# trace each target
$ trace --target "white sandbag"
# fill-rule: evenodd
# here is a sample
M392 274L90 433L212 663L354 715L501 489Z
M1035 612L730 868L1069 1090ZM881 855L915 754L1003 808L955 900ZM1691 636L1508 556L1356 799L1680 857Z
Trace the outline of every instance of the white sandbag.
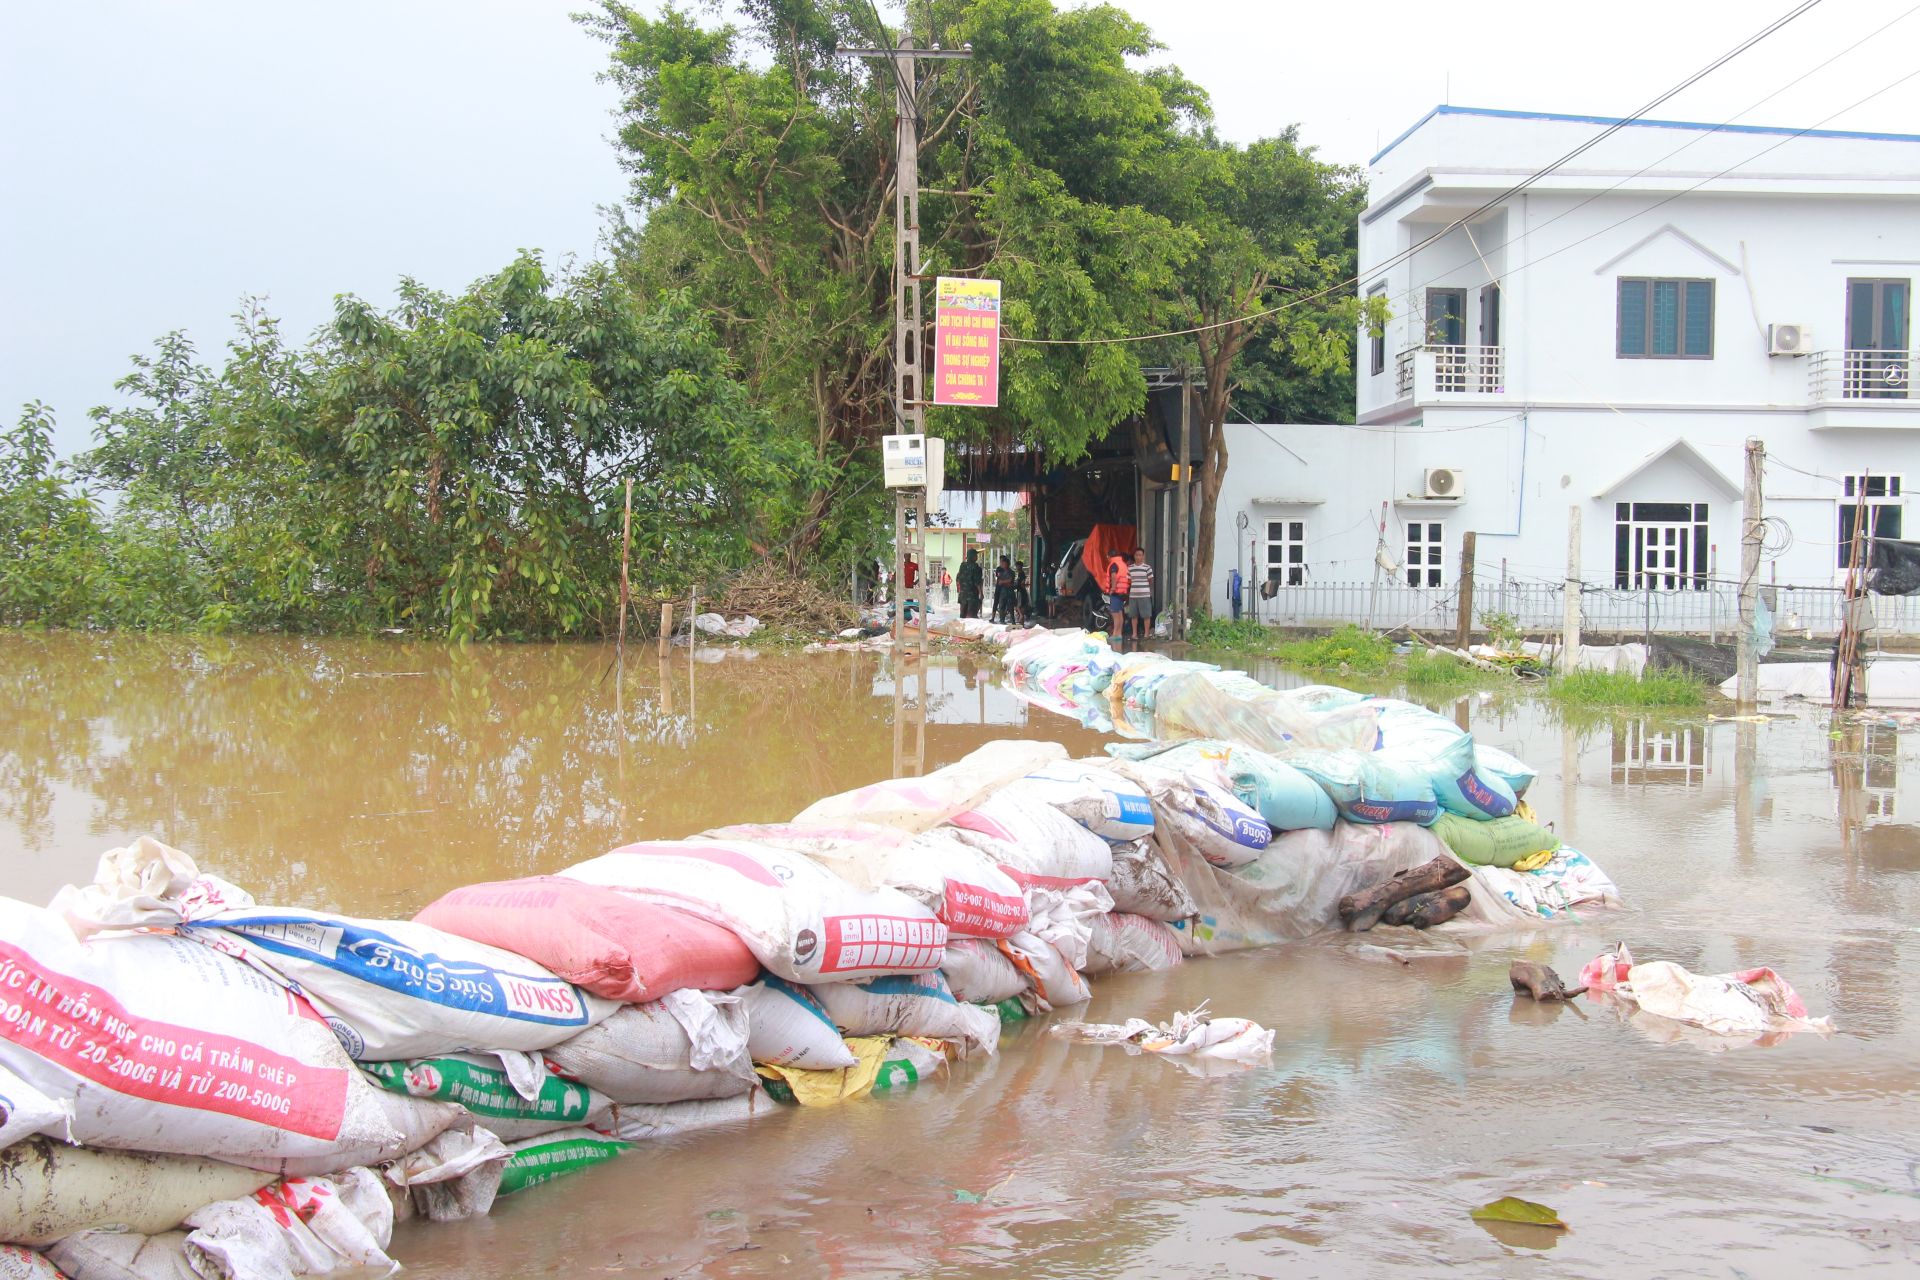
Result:
M645 900L673 907L732 929L770 971L793 982L857 980L889 973L921 972L937 968L948 930L927 907L894 889L860 889L803 855L743 842L681 841L635 843L563 870L560 875L629 892Z
M1166 923L1141 916L1116 912L1093 920L1087 961L1081 971L1089 976L1118 972L1143 972L1164 970L1182 962L1183 956L1177 932Z
M733 993L741 998L748 1015L748 1046L753 1061L816 1070L839 1070L857 1064L828 1013L807 987L790 984L771 974Z
M311 1172L389 1159L423 1144L461 1116L459 1108L386 1094L365 1079L309 1004L246 965L185 939L158 934L104 938L83 946L59 915L0 897L0 1065L72 1112L71 1140L90 1146L206 1156L276 1172Z
M1111 845L1047 803L1002 792L952 819L952 828L961 840L984 853L1024 887L1062 887L1090 881L1104 881L1112 872Z
M1184 780L1187 785L1171 787L1164 793L1164 802L1191 824L1191 835L1211 864L1232 869L1252 861L1271 843L1273 832L1267 821L1223 786L1190 773Z
M657 1105L624 1106L616 1108L613 1116L604 1131L623 1142L637 1142L668 1137L695 1130L744 1122L765 1116L775 1110L777 1106L762 1088L757 1087L740 1096Z
M203 875L189 855L144 834L129 845L108 850L97 862L94 882L83 886L66 886L58 892L50 905L82 939L99 930L168 926L255 904L250 894L213 876Z
M929 974L888 976L861 983L820 984L810 989L843 1034L855 1036L886 1034L916 1036L953 1041L960 1044L963 1054L995 1052L1001 1021L993 1012L957 1000L938 971Z
M422 1148L386 1165L383 1171L388 1183L406 1190L409 1208L432 1221L459 1221L488 1215L498 1194L501 1178L510 1153L500 1138L485 1128L447 1131Z
M292 1179L270 1185L246 1198L220 1201L202 1207L188 1218L189 1230L150 1235L110 1231L84 1231L54 1245L48 1253L74 1280L289 1280L363 1267L372 1275L390 1275L399 1268L384 1251L391 1238L394 1209L376 1174L365 1168L354 1168L328 1178Z
M917 834L871 823L819 826L788 824L742 824L702 833L702 839L737 840L802 854L821 864L854 886L866 890L894 888L928 907L947 926L950 936L1005 937L1025 926L1029 915L1021 887L984 855L943 828Z
M1106 884L1115 911L1138 915L1162 921L1174 921L1193 917L1198 909L1189 890L1171 871L1151 837L1113 846L1113 871Z
M1022 998L1038 1011L1066 1007L1085 1002L1091 998L1091 990L1084 979L1052 945L1030 934L1023 934L997 942L1001 951L1028 980L1028 990Z
M819 800L794 817L796 822L811 824L869 822L922 832L976 805L1014 779L1066 757L1065 748L1056 743L1015 740L1000 740L987 743L956 762L922 777L888 780Z
M620 1104L659 1104L733 1096L753 1088L754 1075L749 1050L748 1008L742 1000L717 993L678 991L659 1001L627 1006L606 1021L545 1052L548 1069L571 1080L581 1081Z
M500 1138L510 1141L585 1124L605 1116L614 1100L577 1081L543 1074L528 1097L522 1093L499 1058L474 1055L444 1055L432 1058L361 1064L367 1076L392 1093L457 1104Z
M43 1254L27 1248L10 1245L0 1245L0 1280L66 1280L52 1261Z
M1092 920L1113 910L1113 903L1104 883L1095 881L1058 888L1036 886L1028 889L1031 917L1028 933L1049 943L1076 969L1084 967L1091 935Z
M1130 841L1152 833L1154 819L1148 796L1139 786L1108 770L1078 762L1062 762L1031 772L1007 787L1013 794L1047 803L1092 832L1114 842Z
M0 1065L0 1151L40 1133L55 1133L63 1135L70 1114L62 1105L4 1067ZM0 1234L0 1241L8 1238Z
M1028 980L993 943L980 939L957 938L951 939L944 954L941 969L955 998L979 1005L991 1005L1019 995L1028 988Z
M42 1247L80 1231L107 1228L154 1234L175 1229L194 1211L211 1202L247 1195L275 1180L273 1174L205 1159L77 1147L37 1138L0 1152L0 1241Z
M524 957L409 921L375 921L291 908L254 908L226 912L183 927L183 934L292 984L324 1015L354 1059L385 1061L471 1051L544 1049L611 1015L620 1006L585 992Z

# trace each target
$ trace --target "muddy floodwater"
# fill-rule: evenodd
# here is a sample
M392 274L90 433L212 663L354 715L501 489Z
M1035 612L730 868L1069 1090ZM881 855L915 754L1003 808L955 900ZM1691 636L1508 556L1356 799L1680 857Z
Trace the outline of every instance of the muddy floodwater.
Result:
M1831 726L1813 711L1763 725L1632 715L1567 716L1527 697L1422 699L1540 769L1533 805L1619 882L1626 909L1474 943L1472 954L1408 963L1339 937L1098 981L1086 1019L1160 1018L1204 1000L1278 1030L1272 1066L1224 1078L1191 1077L1168 1062L1049 1039L1040 1021L1010 1027L999 1054L900 1095L659 1141L609 1165L511 1197L478 1223L402 1225L392 1252L418 1277L633 1276L1690 1276L1915 1275L1920 1264L1920 737L1887 724ZM376 916L408 915L453 885L551 870L634 837L674 837L720 823L784 819L820 795L951 760L994 737L1053 738L1086 755L1109 740L1009 696L989 665L943 657L929 674L923 726L910 706L900 727L887 663L871 655L634 654L613 674L610 650L584 646L467 648L356 640L163 640L0 634L0 868L9 895L42 902L107 848L150 831L268 902L286 901ZM1600 1008L1515 1003L1505 973L1512 958L1546 961L1565 975L1618 939L1702 973L1771 964L1838 1033L1728 1050L1661 1038ZM1572 1229L1481 1228L1468 1210L1508 1194L1552 1205Z

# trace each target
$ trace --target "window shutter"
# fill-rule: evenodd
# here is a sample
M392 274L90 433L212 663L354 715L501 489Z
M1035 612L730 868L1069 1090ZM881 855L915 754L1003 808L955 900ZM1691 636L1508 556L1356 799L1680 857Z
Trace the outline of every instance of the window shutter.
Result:
M1685 319L1684 354L1691 356L1708 356L1712 354L1714 284L1708 281L1690 281L1685 284Z
M1618 283L1618 356L1642 356L1646 354L1646 280L1621 279Z
M1676 355L1679 351L1679 320L1680 282L1671 280L1652 281L1651 328L1649 354L1660 356Z

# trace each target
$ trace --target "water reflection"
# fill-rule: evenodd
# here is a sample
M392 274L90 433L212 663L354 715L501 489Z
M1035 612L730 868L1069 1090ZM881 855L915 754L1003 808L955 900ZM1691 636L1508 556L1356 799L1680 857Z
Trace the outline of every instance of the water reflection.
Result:
M1617 785L1667 785L1694 786L1703 783L1712 766L1707 726L1703 724L1664 724L1644 718L1632 718L1614 727L1611 754L1611 778Z

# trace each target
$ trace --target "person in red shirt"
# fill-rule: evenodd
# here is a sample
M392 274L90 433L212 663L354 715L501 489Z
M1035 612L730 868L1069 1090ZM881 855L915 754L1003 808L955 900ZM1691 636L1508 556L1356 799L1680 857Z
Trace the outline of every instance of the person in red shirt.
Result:
M904 563L904 589L910 591L915 587L919 570L917 563L912 556L908 554Z

